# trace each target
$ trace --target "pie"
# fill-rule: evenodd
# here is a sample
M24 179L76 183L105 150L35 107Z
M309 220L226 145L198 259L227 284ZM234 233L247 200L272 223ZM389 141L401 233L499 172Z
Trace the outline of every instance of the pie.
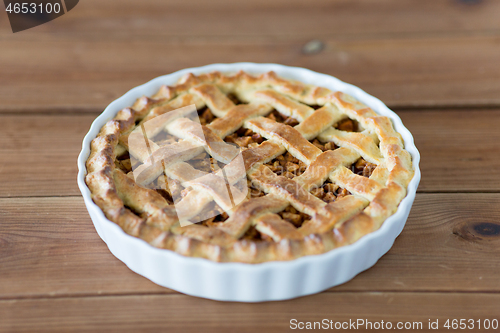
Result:
M384 221L396 211L414 174L411 155L405 149L401 135L395 131L391 119L380 115L348 94L278 77L273 71L255 76L242 71L235 74L212 73L197 75L187 74L174 86L162 86L154 96L138 98L133 106L119 111L114 118L106 123L92 142L85 180L93 200L102 210L107 218L118 225L128 234L139 238L156 247L192 257L200 257L219 262L259 263L278 260L291 260L308 255L320 254L351 243L380 228ZM135 138L144 143L142 148L132 149Z

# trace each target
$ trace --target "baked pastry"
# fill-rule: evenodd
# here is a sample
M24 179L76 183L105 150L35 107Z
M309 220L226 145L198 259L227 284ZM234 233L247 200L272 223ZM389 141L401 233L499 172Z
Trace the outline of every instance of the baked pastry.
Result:
M255 263L277 260L291 260L302 256L322 253L347 245L376 230L396 211L414 174L411 156L405 149L401 135L395 131L390 118L378 115L368 107L347 94L281 78L272 72L254 76L241 72L231 75L215 72L196 76L192 74L186 75L174 86L163 86L153 97L142 97L131 107L119 111L116 116L105 124L92 142L85 180L94 202L101 208L108 219L116 223L127 233L143 240L156 247L174 251L185 256L200 257L215 261ZM135 135L147 143L142 148L130 149ZM193 104L200 123L188 114Z

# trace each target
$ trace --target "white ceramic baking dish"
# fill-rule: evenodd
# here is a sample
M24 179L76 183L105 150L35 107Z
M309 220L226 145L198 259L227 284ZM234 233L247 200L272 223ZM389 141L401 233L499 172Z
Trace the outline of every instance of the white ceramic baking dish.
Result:
M233 64L214 64L201 67L186 69L154 79L147 83L133 89L110 104L92 124L90 130L83 140L82 150L78 158L78 184L90 215L98 234L106 243L111 252L132 270L158 284L186 294L217 300L251 302L283 300L319 292L331 287L344 283L375 264L379 258L390 249L395 239L402 231L410 211L420 179L419 161L420 157L411 134L404 126L400 118L378 99L366 93L357 87L343 82L331 76L314 72L306 69L273 64L235 63ZM400 204L397 212L386 220L380 229L363 237L354 244L336 249L324 254L302 257L293 261L273 262L258 264L228 263L218 263L199 258L185 257L169 250L155 248L142 240L128 235L117 225L107 219L100 208L92 201L89 190L84 181L86 170L85 164L90 152L90 143L96 136L103 125L115 116L118 111L133 104L136 99L144 95L151 96L164 84L174 85L181 76L189 72L198 74L215 71L230 73L240 70L257 74L273 70L280 76L328 88L333 91L340 91L350 94L370 107L376 112L392 119L396 129L403 137L406 148L412 156L415 175L408 187L407 195Z

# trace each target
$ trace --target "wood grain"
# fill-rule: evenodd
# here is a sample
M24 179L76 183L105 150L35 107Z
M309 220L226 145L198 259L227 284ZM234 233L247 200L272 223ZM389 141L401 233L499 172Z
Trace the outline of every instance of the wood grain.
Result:
M478 105L500 105L500 72L497 62L500 52L500 24L497 18L500 4L494 1L484 1L475 5L466 5L458 1L336 1L318 1L313 5L299 1L182 1L90 1L81 2L73 11L50 23L16 34L11 34L5 15L0 16L0 111L20 112L47 111L71 112L77 110L98 111L130 89L151 79L183 68L221 62L272 62L304 67L336 76L343 80L357 85L395 107ZM320 39L325 45L319 54L303 54L303 45L313 39Z
M0 332L149 332L222 332L289 331L292 317L302 321L365 319L372 321L421 321L426 332L428 320L439 319L441 331L446 318L499 318L500 298L500 252L500 192L500 181L498 149L500 120L500 1L486 0L413 1L409 0L350 0L305 2L301 0L186 0L86 0L58 20L12 35L6 14L0 15L0 273ZM183 295L155 284L133 272L111 254L94 229L76 185L76 160L83 138L97 114L126 91L153 78L180 69L212 63L241 61L270 62L309 68L353 83L397 110L405 125L409 128L421 153L422 182L406 226L390 251L376 265L345 284L319 294L281 302L250 304L216 302ZM304 52L305 43L319 39L323 45L317 52Z
M148 293L162 293L170 291L158 286L136 274L132 273L125 265L111 254L105 244L96 233L82 199L83 198L40 198L0 199L0 247L1 251L0 262L0 298L78 295L100 295L135 292Z
M296 35L310 37L335 36L342 38L354 38L361 36L416 34L451 34L495 31L500 29L497 13L500 9L500 4L496 1L467 1L441 1L383 0L377 1L365 0L357 1L343 0L337 1L317 0L312 3L299 0L279 0L275 1L257 0L236 0L232 1L220 0L203 1L183 0L147 0L139 2L132 0L87 0L81 3L70 13L49 24L27 31L22 35L31 36L39 32L72 36L89 36L106 34L113 39L121 37L180 36L236 36L243 38L250 36L285 36ZM2 29L4 35L10 34L6 24L6 29Z
M457 192L500 191L500 162L497 154L491 153L497 150L497 144L500 140L500 110L463 110L431 111L412 110L399 113L404 123L413 134L416 144L422 155L421 165L422 177L419 192ZM25 116L1 115L0 120L4 127L0 134L0 155L3 161L0 165L0 197L53 196L80 195L76 182L77 167L76 162L83 138L96 115L52 115L33 115Z
M403 112L397 112L405 125L413 135L415 143L421 154L421 161L420 165L422 176L419 191L432 192L488 192L500 190L500 161L497 153L500 140L500 112L496 110L465 110L435 110Z
M0 199L0 246L2 255L0 259L0 299L35 297L91 296L121 294L171 293L172 291L158 286L131 271L110 253L95 231L81 198L75 197L60 198L26 198ZM372 268L362 273L346 284L330 290L335 291L367 291L500 292L498 256L500 252L500 194L418 194L417 198L404 231L396 241L392 249Z
M15 34L0 40L0 67L0 111L30 112L56 110L60 113L79 111L93 111L102 110L111 102L132 88L159 76L182 69L214 63L250 62L273 63L302 67L335 76L342 80L356 85L382 100L392 107L500 106L500 68L497 63L500 56L500 35L443 37L395 37L380 39L350 39L322 38L324 49L316 54L306 54L301 50L310 39L298 36L282 37L253 36L244 39L232 37L188 38L165 37L159 42L158 38L112 39L98 35L92 38L83 38L48 35L39 38L31 37L18 38Z
M20 300L0 301L0 331L11 332L68 332L156 332L160 331L179 332L289 332L291 318L300 321L345 321L361 319L372 322L379 321L390 322L395 328L397 323L409 321L411 326L415 323L415 330L428 331L429 319L433 321L439 320L440 329L436 332L450 332L443 327L446 320L452 318L489 319L498 318L498 308L500 304L500 294L394 293L352 293L340 292L319 294L288 301L251 304L218 302L179 295L161 295L139 296L66 298L60 299ZM359 329L367 327L363 325Z
M8 115L0 116L0 121L3 126L0 136L0 155L2 159L0 166L0 197L23 196L54 196L75 195L79 193L76 185L77 167L77 157L80 151L83 138L88 131L95 116L67 116L54 114L45 116L33 115L24 117Z

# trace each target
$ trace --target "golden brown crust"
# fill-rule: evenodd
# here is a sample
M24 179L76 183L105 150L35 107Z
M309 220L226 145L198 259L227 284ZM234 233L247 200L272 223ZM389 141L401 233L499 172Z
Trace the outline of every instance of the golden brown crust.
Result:
M201 257L212 260L256 263L274 260L290 260L306 255L323 253L340 246L351 244L363 236L378 229L385 220L396 211L414 174L410 154L406 151L400 134L395 131L390 118L381 116L347 94L281 78L270 72L255 77L243 72L230 76L215 72L196 76L189 73L173 87L163 86L153 97L142 97L130 108L122 109L114 119L107 122L91 144L91 152L87 162L87 175L85 179L93 200L103 211L108 219L118 224L124 231L157 247L174 251L183 255ZM153 136L164 129L181 140L165 148L151 142L152 155L141 153L133 157L144 164L137 168L141 177L127 175L115 166L116 157L129 149L129 140L140 128ZM247 176L266 196L245 199L234 208L221 185L222 170L210 175L192 168L185 161L205 150L217 161L229 163L223 168L232 193L239 194L236 183ZM244 126L268 141L242 151L243 165L238 165L233 160L235 152L222 140ZM190 189L174 209L158 192L146 187L162 173ZM287 151L307 166L305 173L292 178L277 175L265 164ZM211 227L194 224L184 226L177 216L193 217L214 202L231 216L227 220ZM207 106L217 118L209 124L199 127L183 113L175 114L171 111L194 104L198 110ZM328 180L353 194L327 203L309 193ZM277 215L289 205L311 217L299 229ZM369 178L354 174L348 167L360 158L377 165ZM357 121L360 131L347 132L331 126L347 118ZM297 121L293 127L264 117L274 110ZM256 241L242 237L249 228L256 228L267 239ZM339 149L324 151L309 141L316 138L323 142L333 142ZM229 94L248 104L235 104Z

